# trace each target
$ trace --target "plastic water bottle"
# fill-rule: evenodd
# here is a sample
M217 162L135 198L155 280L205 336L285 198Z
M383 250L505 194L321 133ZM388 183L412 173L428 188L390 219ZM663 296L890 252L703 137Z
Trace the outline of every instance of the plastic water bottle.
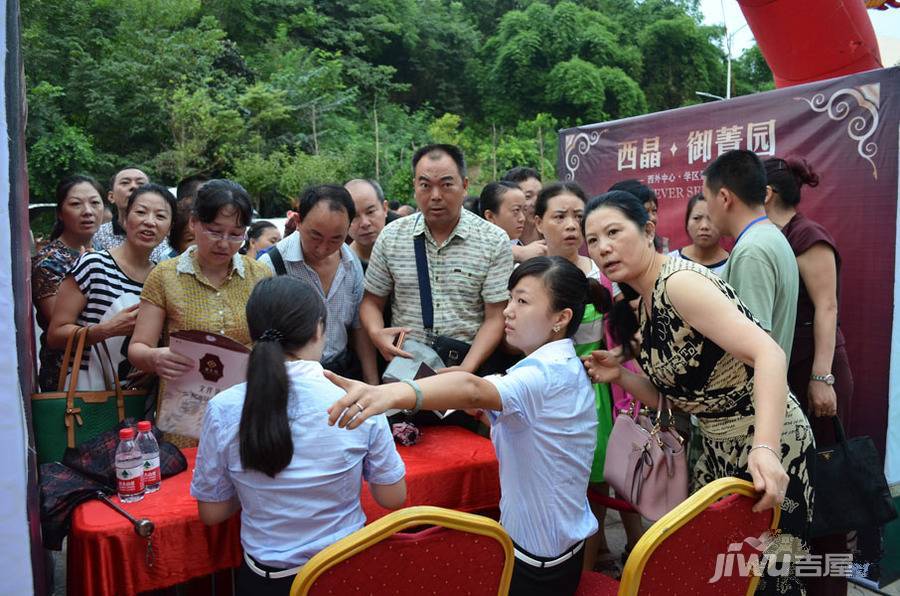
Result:
M143 457L134 439L134 428L124 428L119 431L120 441L116 451L116 465L117 487L119 499L124 503L140 501L144 495L143 470Z
M158 491L160 487L161 480L159 448L157 440L151 431L151 423L148 421L140 421L137 426L138 430L138 435L136 441L143 458L143 480L145 492L150 493Z

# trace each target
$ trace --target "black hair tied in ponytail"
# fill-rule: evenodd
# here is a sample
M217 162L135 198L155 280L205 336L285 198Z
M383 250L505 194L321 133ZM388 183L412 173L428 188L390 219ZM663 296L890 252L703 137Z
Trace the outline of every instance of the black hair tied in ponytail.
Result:
M287 409L289 396L289 381L285 364L286 354L296 351L315 338L319 324L324 324L326 311L323 301L310 285L290 276L279 276L261 280L253 289L245 309L250 335L255 342L249 358L246 390L239 430L241 464L246 470L255 469L273 478L289 464L294 454L294 449Z
M550 296L551 308L557 312L568 308L572 310L573 316L566 329L566 337L570 338L574 336L582 320L587 303L593 304L600 313L608 313L612 305L612 300L607 289L596 280L587 278L581 270L567 259L557 256L542 256L529 259L514 270L508 284L509 291L513 289L521 279L534 275L542 280Z

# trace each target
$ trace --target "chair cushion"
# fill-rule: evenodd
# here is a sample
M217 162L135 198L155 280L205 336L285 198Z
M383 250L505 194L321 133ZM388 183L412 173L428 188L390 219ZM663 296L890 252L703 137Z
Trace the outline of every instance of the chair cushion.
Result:
M309 592L310 596L328 595L343 596L356 593L420 596L424 594L464 594L496 596L505 560L502 545L496 540L483 536L440 527L433 527L419 532L396 534L330 568L316 580Z
M583 571L577 591L575 596L598 596L617 595L619 587L619 582L608 576L602 573L587 571Z

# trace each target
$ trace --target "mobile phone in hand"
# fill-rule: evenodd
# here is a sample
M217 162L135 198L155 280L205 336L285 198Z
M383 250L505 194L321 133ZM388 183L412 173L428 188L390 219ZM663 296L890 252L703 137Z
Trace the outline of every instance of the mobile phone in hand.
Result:
M402 345L405 340L406 334L405 330L401 330L399 334L397 336L395 340L395 347L399 349L402 349Z

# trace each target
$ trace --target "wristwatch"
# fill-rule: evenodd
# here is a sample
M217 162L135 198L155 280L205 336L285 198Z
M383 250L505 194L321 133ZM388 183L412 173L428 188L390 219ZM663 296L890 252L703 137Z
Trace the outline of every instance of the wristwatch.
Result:
M811 374L811 380L816 381L823 382L829 386L834 385L835 381L834 375L830 373L825 375L821 375Z

